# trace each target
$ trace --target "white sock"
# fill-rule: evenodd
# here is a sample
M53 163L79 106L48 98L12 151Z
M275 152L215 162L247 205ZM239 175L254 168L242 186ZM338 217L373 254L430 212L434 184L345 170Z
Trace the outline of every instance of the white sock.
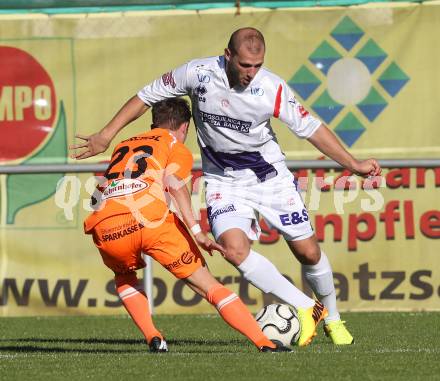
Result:
M266 293L270 293L287 303L297 308L308 308L314 305L314 300L310 298L301 291L286 279L268 259L254 251L250 250L248 257L237 267L244 277L247 280L256 287Z
M316 296L326 307L329 313L327 318L325 318L325 322L327 323L331 321L340 320L340 316L336 304L336 294L334 285L332 269L328 259L325 253L321 250L321 259L316 265L302 265L303 274Z

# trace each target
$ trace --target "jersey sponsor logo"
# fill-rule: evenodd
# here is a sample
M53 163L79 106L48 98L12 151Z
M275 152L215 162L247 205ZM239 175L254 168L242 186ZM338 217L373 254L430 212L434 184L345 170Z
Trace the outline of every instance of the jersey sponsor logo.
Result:
M142 229L144 227L141 223L137 223L132 225L125 228L121 226L118 227L120 228L116 231L108 234L103 234L101 237L102 241L104 242L116 240L122 238L135 232Z
M195 254L193 252L187 251L181 255L181 261L185 264L189 264L193 262L195 258Z
M289 214L285 214L279 215L280 220L282 225L284 226L295 225L309 221L309 218L308 213L306 209L302 209L301 213L297 212L294 212Z
M170 85L173 88L177 87L174 79L173 74L171 71L162 75L162 80L164 85L166 86Z
M214 114L206 113L200 110L199 109L199 113L203 122L208 123L213 126L226 128L237 131L243 133L249 133L249 130L252 124L251 122L244 121L232 118L222 115L218 115Z
M251 87L251 89L250 90L252 95L261 96L265 95L264 94L264 89L257 87Z
M212 207L209 207L207 210L208 214L208 218L210 222L214 221L218 216L223 214L236 211L235 205L233 204L229 204L221 208L217 209L213 212L212 211Z
M101 199L103 200L111 198L119 197L124 196L129 194L133 194L147 188L149 185L143 181L136 179L123 179L119 180L114 180L103 190Z
M201 83L209 83L210 81L210 76L205 74L197 74L198 80Z

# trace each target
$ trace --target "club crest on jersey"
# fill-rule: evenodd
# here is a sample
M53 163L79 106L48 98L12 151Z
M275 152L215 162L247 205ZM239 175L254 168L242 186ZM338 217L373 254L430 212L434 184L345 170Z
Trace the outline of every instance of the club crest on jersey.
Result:
M256 87L251 87L251 89L250 90L252 95L261 96L265 95L264 94L264 90L262 88Z
M230 104L228 100L226 99L222 99L221 102L222 107L225 108L229 107Z
M162 75L162 79L164 86L168 86L169 85L173 88L177 87L174 79L173 74L171 71Z
M197 74L198 80L201 83L209 83L210 81L210 76L206 74L199 74L201 73Z

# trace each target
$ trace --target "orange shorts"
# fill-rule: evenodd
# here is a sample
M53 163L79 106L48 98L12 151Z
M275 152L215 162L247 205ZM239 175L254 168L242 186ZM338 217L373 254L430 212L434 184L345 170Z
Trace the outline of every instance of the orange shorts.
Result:
M175 214L170 213L162 224L155 228L148 228L143 226L130 214L121 214L104 219L95 226L92 232L94 241L101 254L104 263L117 274L124 274L147 266L141 256L142 252L150 256L178 278L185 278L191 275L199 268L205 265L205 261L196 244L183 223Z

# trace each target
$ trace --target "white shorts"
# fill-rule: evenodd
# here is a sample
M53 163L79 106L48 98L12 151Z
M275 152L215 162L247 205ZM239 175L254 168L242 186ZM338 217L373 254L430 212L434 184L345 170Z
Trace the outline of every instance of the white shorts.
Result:
M281 170L277 176L264 182L243 186L210 178L206 178L206 201L209 221L214 238L218 239L222 233L232 228L238 228L244 231L251 241L259 238L261 230L258 223L258 214L264 217L269 226L278 230L288 241L305 239L311 237L314 233L310 222L308 213L301 196L297 190L296 182L293 175L287 169Z

